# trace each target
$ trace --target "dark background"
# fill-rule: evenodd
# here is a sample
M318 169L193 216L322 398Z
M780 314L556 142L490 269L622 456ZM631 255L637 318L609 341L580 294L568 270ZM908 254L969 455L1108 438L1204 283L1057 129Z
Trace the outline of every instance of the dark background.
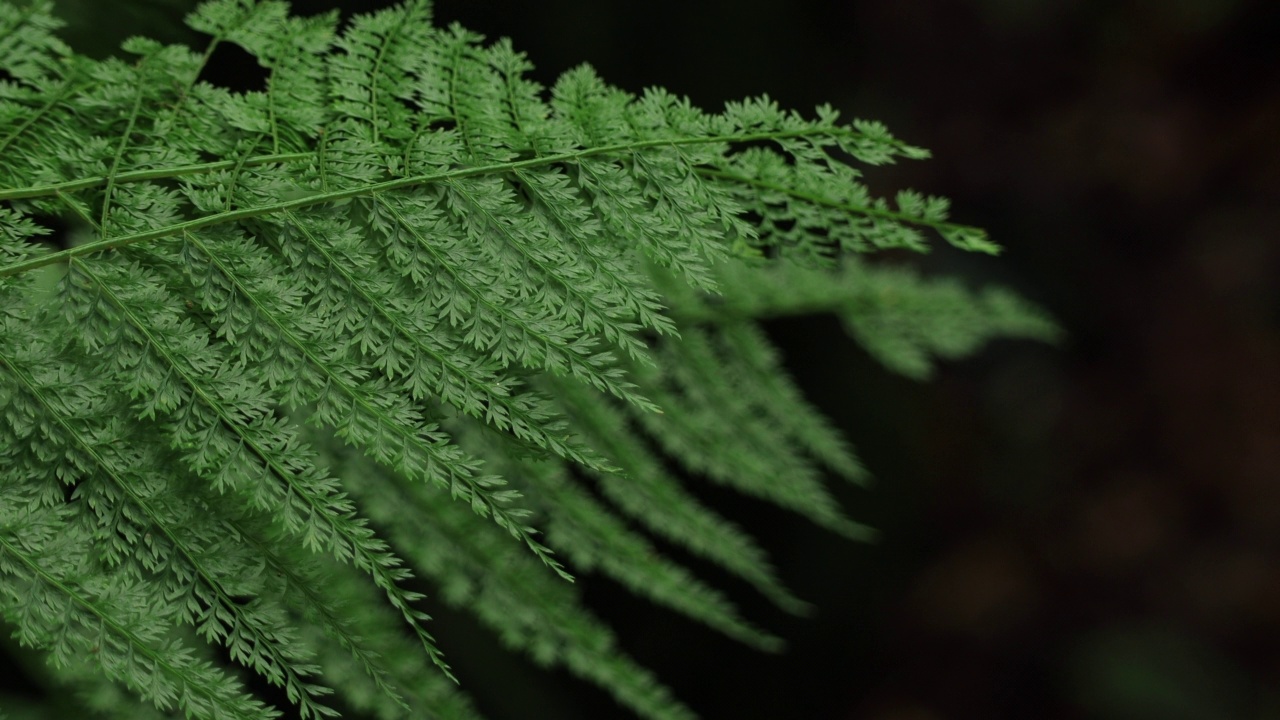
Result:
M807 109L827 100L850 116L883 120L901 138L934 151L934 159L870 172L872 188L885 195L903 186L953 197L956 220L988 228L1007 253L993 260L941 249L918 261L927 270L1013 286L1057 316L1070 336L1062 347L1002 341L971 361L949 364L927 385L890 376L865 357L828 318L770 324L808 394L845 429L879 482L869 491L839 490L852 516L883 531L878 545L849 544L770 508L709 491L705 494L762 537L792 588L821 609L812 619L787 618L727 580L749 616L793 640L785 655L761 656L591 577L585 579L589 601L617 629L625 649L657 672L706 719L934 720L980 718L1221 720L1280 718L1280 222L1280 2L1261 0L933 0L797 1L437 0L437 20L512 39L533 61L544 84L584 60L628 91L659 84L713 110L727 100L766 92L787 107ZM542 672L509 655L466 618L434 608L436 632L463 680L493 719L625 718L608 697L562 674ZM133 32L182 40L171 0L66 2L79 16L69 35L76 46L99 54ZM294 2L305 15L340 3ZM213 63L240 73L230 50Z

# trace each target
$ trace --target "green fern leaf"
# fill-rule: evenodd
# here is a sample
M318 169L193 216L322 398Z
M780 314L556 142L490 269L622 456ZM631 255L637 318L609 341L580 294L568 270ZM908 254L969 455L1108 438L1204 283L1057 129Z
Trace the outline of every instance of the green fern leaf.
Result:
M132 59L87 60L60 42L50 0L0 3L0 614L16 639L49 660L48 678L79 708L125 717L273 718L283 711L246 692L239 673L254 673L303 719L352 712L380 718L478 719L427 626L423 591L476 616L512 649L598 685L642 718L686 720L695 714L625 653L607 627L584 606L570 572L599 575L751 646L777 651L782 641L743 617L727 596L663 553L668 542L722 566L790 613L806 612L748 533L697 500L684 483L696 475L772 502L853 539L873 532L848 517L824 484L828 473L859 483L867 476L846 441L802 398L757 321L798 312L836 312L856 339L891 370L925 378L935 358L963 357L994 337L1055 338L1054 325L1019 298L852 259L853 254L891 248L928 249L931 234L967 251L996 252L980 230L949 222L947 201L905 191L886 201L862 185L857 166L926 157L872 121L841 122L829 106L808 118L758 97L710 114L659 88L629 95L579 67L547 89L527 79L530 63L507 39L492 43L458 26L435 27L427 0L355 17L339 30L337 14L299 19L277 0L211 0L188 15L188 26L210 38L202 52L134 37L122 46ZM267 71L263 89L238 93L198 80L222 43L239 45Z

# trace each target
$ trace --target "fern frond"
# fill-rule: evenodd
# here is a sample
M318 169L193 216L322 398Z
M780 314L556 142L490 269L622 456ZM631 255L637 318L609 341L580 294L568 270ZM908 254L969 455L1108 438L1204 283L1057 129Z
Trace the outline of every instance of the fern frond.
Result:
M719 592L704 584L685 569L663 556L643 537L635 533L567 476L567 468L549 463L508 457L464 424L456 422L452 427L460 441L477 447L480 454L514 480L519 480L527 486L527 495L538 500L550 543L565 550L574 566L584 571L595 569L636 593L684 614L747 644L766 650L780 650L781 640L753 627L739 616L732 604Z
M60 43L50 1L0 2L0 613L21 644L38 649L87 708L127 691L118 713L244 719L280 714L244 691L234 672L251 671L278 688L304 719L349 709L382 718L476 719L476 710L457 688L420 605L422 587L476 616L512 648L599 685L642 718L690 720L694 713L627 655L566 580L592 570L742 642L775 650L781 641L742 616L727 596L664 555L650 534L724 567L789 612L805 611L748 533L698 502L675 467L777 504L851 538L871 532L847 517L824 484L826 471L860 483L866 476L849 446L801 395L756 321L797 312L838 312L853 336L891 369L924 378L937 358L962 357L993 337L1053 338L1053 324L1017 298L852 260L849 255L887 248L927 249L930 233L965 250L995 252L980 230L950 222L946 201L906 191L887 201L861 184L858 166L926 156L871 121L841 122L828 106L808 118L758 97L709 113L659 88L633 95L608 86L586 66L564 74L549 91L526 78L531 64L507 39L492 43L458 26L434 27L428 0L356 17L339 31L336 14L299 19L279 0L211 0L186 19L210 40L201 52L135 37L123 46L131 59L88 60ZM239 45L267 71L262 89L235 92L198 80L222 43ZM53 248L52 226L71 227Z
M635 375L645 389L667 410L663 415L632 413L632 419L645 428L667 453L681 460L684 465L714 481L804 515L823 526L852 538L871 538L871 530L846 518L822 481L817 468L783 435L777 435L771 426L757 421L750 394L736 388L720 367L730 359L717 357L707 332L694 328L685 330L679 340L664 342L658 368L635 368Z
M76 507L41 503L39 490L21 485L11 476L6 483L0 532L0 573L5 579L1 610L16 629L16 638L24 645L49 649L55 669L93 657L101 672L161 709L173 707L196 717L273 718L280 714L245 694L241 686L216 667L193 657L191 650L167 635L176 609L147 584L129 578L126 573L104 573L96 569L90 557L91 539L75 529Z
M0 7L0 64L13 79L21 83L37 85L49 78L60 74L58 62L71 54L71 49L53 33L65 24L52 14L52 0L41 0L22 8L6 3Z
M574 586L556 581L532 558L511 545L493 525L475 523L467 509L436 495L423 492L423 486L399 484L379 468L368 466L364 460L337 453L334 466L345 468L350 487L374 520L388 528L389 537L403 544L416 566L440 588L440 600L468 612L492 629L506 646L529 655L539 665L560 665L576 676L600 686L640 716L657 720L691 720L696 716L650 673L622 652L609 628L580 604Z
M575 419L574 428L607 455L618 460L623 473L604 473L588 470L604 496L630 517L642 523L647 530L715 563L746 580L780 607L794 613L805 613L808 606L787 590L776 577L764 552L747 533L707 508L664 468L661 460L640 438L634 437L623 412L568 383L555 383L556 395L565 405L569 416Z
M819 268L790 264L762 267L725 265L723 294L711 301L685 293L680 295L679 307L672 312L682 322L719 325L743 321L822 312L836 313L856 341L889 369L915 379L928 379L937 359L956 359L968 356L985 343L997 338L1023 338L1051 342L1061 339L1061 329L1040 310L1005 288L991 287L975 293L953 278L928 278L909 268L871 265L846 256L835 268Z

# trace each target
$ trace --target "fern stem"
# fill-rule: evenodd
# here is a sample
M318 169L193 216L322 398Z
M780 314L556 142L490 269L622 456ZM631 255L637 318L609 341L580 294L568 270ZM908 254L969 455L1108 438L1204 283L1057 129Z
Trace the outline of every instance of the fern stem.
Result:
M115 175L115 183L120 184L130 182L169 179L233 168L239 165L246 167L282 162L293 162L314 158L316 154L311 152L297 152L262 156L242 160L238 159L212 162L175 168L158 168L123 172ZM0 189L0 201L42 197L56 194L60 192L71 192L101 186L108 182L110 178L103 176L53 184L11 189Z
M107 225L112 195L115 183L116 171L127 147L142 106L142 101L147 84L139 81L138 88L125 130L121 137L115 153L112 158L111 166L107 176L107 185L104 194L99 232L103 234L107 232ZM146 65L145 59L139 63L138 72L140 76Z
M371 100L369 104L371 112L371 120L372 140L376 146L379 142L379 119L378 115L379 103L378 99L379 93L379 77L387 50L393 44L404 24L397 24L392 32L386 34L383 38L383 42L379 48L370 74L369 87Z
M654 147L727 143L745 143L796 137L811 137L816 134L811 128L805 130L642 140L510 162L454 169L442 172L388 180L359 187L317 194L278 203L214 214L156 229L104 239L13 264L0 269L0 277L7 277L83 255L192 231L202 228L329 202L368 196L392 190L476 176L563 163L574 163L581 159ZM235 167L236 160L175 169L169 172L147 171L152 179L217 169L212 166ZM54 185L40 188L24 188L0 192L0 200L35 197L52 194ZM311 158L314 153L297 153L271 157L277 160L263 158L262 162ZM861 134L842 128L825 129L826 135L857 137ZM110 181L110 177L78 181L88 187ZM925 223L920 219L903 216L903 221L918 224Z
M272 146L272 154L279 154L279 131L276 107L276 101L274 88L276 73L274 68L268 77L266 94L268 109L269 122L271 130Z

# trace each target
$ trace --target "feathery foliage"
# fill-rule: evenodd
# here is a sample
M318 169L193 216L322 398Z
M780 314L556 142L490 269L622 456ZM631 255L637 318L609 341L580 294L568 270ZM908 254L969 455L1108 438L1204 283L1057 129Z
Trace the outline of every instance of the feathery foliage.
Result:
M301 19L276 0L211 0L189 16L188 25L211 38L203 52L134 37L124 46L134 59L87 60L59 42L49 0L0 3L0 612L17 641L49 661L49 678L85 708L118 717L265 718L278 717L477 718L427 627L418 587L474 614L510 647L602 686L639 716L662 720L694 717L652 674L625 656L608 628L580 603L569 572L597 573L743 642L772 651L781 641L742 617L725 595L661 553L670 542L724 567L789 612L804 612L749 534L692 496L685 483L700 476L792 510L852 539L870 532L846 516L823 483L827 472L859 482L864 472L841 437L803 399L756 321L781 314L837 311L855 337L892 370L923 378L934 357L960 357L996 335L1050 339L1053 325L1009 293L974 294L960 286L857 260L856 254L891 248L925 249L928 232L964 250L996 251L979 230L947 222L947 202L904 191L891 204L862 186L857 166L926 156L871 122L843 123L825 106L810 120L759 97L709 114L658 88L635 96L606 85L586 66L566 73L549 92L525 78L529 62L508 43L433 24L426 0L339 22L335 14ZM199 80L215 46L238 44L269 71L262 91L235 93ZM282 690L283 709L245 690L247 672Z

